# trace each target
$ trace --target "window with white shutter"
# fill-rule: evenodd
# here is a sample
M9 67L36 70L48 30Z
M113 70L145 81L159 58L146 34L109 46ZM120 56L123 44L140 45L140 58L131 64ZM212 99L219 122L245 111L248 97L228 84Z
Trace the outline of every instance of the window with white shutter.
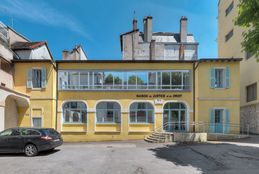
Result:
M33 69L29 69L27 73L27 88L46 88L47 78L47 72L46 68L31 68Z

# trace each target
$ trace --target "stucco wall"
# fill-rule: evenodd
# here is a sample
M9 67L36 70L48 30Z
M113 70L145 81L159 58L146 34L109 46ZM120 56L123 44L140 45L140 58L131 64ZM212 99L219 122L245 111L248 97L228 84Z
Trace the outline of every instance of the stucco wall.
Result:
M219 29L218 34L218 51L219 57L225 58L230 57L234 57L245 58L240 63L240 76L241 82L240 80L241 98L241 106L246 106L252 104L258 103L259 101L259 93L257 93L257 100L251 103L247 103L246 100L246 86L250 85L256 82L259 84L259 75L255 75L259 73L259 64L256 60L255 57L251 57L250 59L246 60L245 57L245 53L243 50L241 43L243 39L242 33L246 30L240 27L236 26L235 26L233 21L237 15L238 13L238 0L234 0L234 7L230 13L226 16L225 11L229 5L230 5L233 0L223 0L225 1L221 1L219 6L218 25ZM232 28L234 31L233 37L226 42L225 41L225 37L226 35ZM257 85L258 89L257 88L257 92L259 88L259 85Z
M258 128L259 123L258 119L258 112L253 108L259 105L259 76L258 77L259 71L259 64L256 60L254 56L247 60L245 57L245 53L243 50L241 43L243 39L242 33L245 29L234 25L234 20L238 13L238 0L221 0L219 5L218 14L218 51L219 57L225 58L228 57L238 57L244 59L240 63L240 94L241 116L241 125L244 125L248 123L254 123L250 126L254 127L250 130L253 132L258 132ZM247 96L246 95L246 87L252 84L257 82L257 99L251 102L246 101ZM228 32L232 30L233 28L234 33L232 37L225 43L225 37ZM234 1L234 7L230 13L226 17L225 11L229 6ZM255 127L255 123L257 124Z
M210 122L210 109L215 108L221 108L228 109L230 113L230 122L232 127L230 128L233 133L238 133L239 127L234 126L233 124L240 124L240 90L239 85L240 81L239 72L239 62L207 62L201 63L198 67L196 77L196 121ZM230 88L215 89L210 88L210 68L225 68L229 66L230 72ZM206 129L208 129L208 125L206 125Z
M1 79L0 77L0 83L6 84L5 85L5 87L12 89L13 89L13 78L12 73L8 73L0 69L0 75Z
M42 46L32 50L21 50L15 51L21 59L46 59L51 60L51 57L46 46L44 45Z
M5 102L5 122L4 120L5 124L5 129L15 127L19 126L18 125L18 111L16 101L10 97L7 97L6 101Z
M1 44L0 45L0 56L1 56L10 61L13 59L13 55L12 51L8 48Z
M149 96L153 96L157 94L163 94L166 96L170 95L179 94L179 92L101 92L95 91L97 92L63 91L59 91L58 110L58 130L62 132L65 141L92 141L115 140L142 139L145 137L143 136L150 134L154 130L160 128L163 124L163 107L166 102L183 102L188 105L187 116L189 118L189 122L193 121L192 105L192 101L191 92L180 92L183 96L180 98L169 97L161 98L164 102L161 104L155 104L156 97L139 98L135 95L140 94L148 94ZM82 129L82 125L67 125L62 124L62 118L63 114L62 109L63 104L67 101L76 101L74 100L82 101L86 103L88 108L87 123ZM121 124L96 124L96 104L101 101L114 101L118 102L121 106ZM129 110L130 106L134 101L145 102L149 102L154 106L155 116L154 120L155 120L154 124L129 124Z
M55 128L55 124L56 106L55 101L56 103L56 72L52 64L50 63L44 62L38 63L40 62L34 63L16 63L15 66L15 71L14 76L15 80L14 82L16 91L24 93L30 96L30 106L27 108L19 108L19 125L24 126L31 126L32 118L33 116L34 118L33 111L35 109L41 109L41 115L42 119L43 127L50 127ZM45 89L31 89L27 88L26 83L27 85L27 73L28 69L33 68L41 68L44 67L47 69L47 84Z
M10 45L11 45L16 42L28 42L28 40L27 40L23 37L14 32L13 30L9 29L8 28L8 32L10 40Z

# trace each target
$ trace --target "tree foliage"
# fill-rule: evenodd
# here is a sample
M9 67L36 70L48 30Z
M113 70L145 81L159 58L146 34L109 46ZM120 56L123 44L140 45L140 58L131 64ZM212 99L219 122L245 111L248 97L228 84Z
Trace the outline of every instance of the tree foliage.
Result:
M242 42L242 46L245 51L249 53L255 54L258 59L259 59L259 0L238 0L240 1L238 15L235 21L235 25L245 28L245 32L244 30L243 35L244 40Z
M133 75L129 77L128 80L128 84L136 84L137 83L139 85L143 85L144 83L144 82L140 77Z

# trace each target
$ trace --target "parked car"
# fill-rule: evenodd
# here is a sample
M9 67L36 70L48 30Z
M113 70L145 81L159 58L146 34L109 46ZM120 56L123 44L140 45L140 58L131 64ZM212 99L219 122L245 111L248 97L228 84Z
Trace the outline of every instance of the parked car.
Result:
M38 154L39 152L43 151L52 150L57 147L63 144L63 140L60 134L55 130L51 128L10 128L0 132L0 153L24 153L28 156L34 156Z

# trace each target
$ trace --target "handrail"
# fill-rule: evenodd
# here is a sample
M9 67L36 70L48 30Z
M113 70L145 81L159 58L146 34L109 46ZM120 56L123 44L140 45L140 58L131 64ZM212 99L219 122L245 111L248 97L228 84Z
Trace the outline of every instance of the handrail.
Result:
M193 130L189 130L190 132L194 131L193 132L199 131L202 130L202 132L210 132L211 127L212 128L217 128L215 127L221 125L223 130L229 128L239 128L239 130L238 132L242 134L245 133L249 135L249 127L248 123L245 131L241 124L231 123L213 123L201 121L193 122L190 123L182 121L183 122L167 122L165 123L161 126L155 129L156 132L165 132L165 128L169 127L170 126L183 126L181 125L187 126L187 125L191 127L192 126L199 126ZM223 134L227 134L228 130L227 132L223 131L222 132ZM197 129L198 127L198 130ZM200 129L201 128L203 129Z

